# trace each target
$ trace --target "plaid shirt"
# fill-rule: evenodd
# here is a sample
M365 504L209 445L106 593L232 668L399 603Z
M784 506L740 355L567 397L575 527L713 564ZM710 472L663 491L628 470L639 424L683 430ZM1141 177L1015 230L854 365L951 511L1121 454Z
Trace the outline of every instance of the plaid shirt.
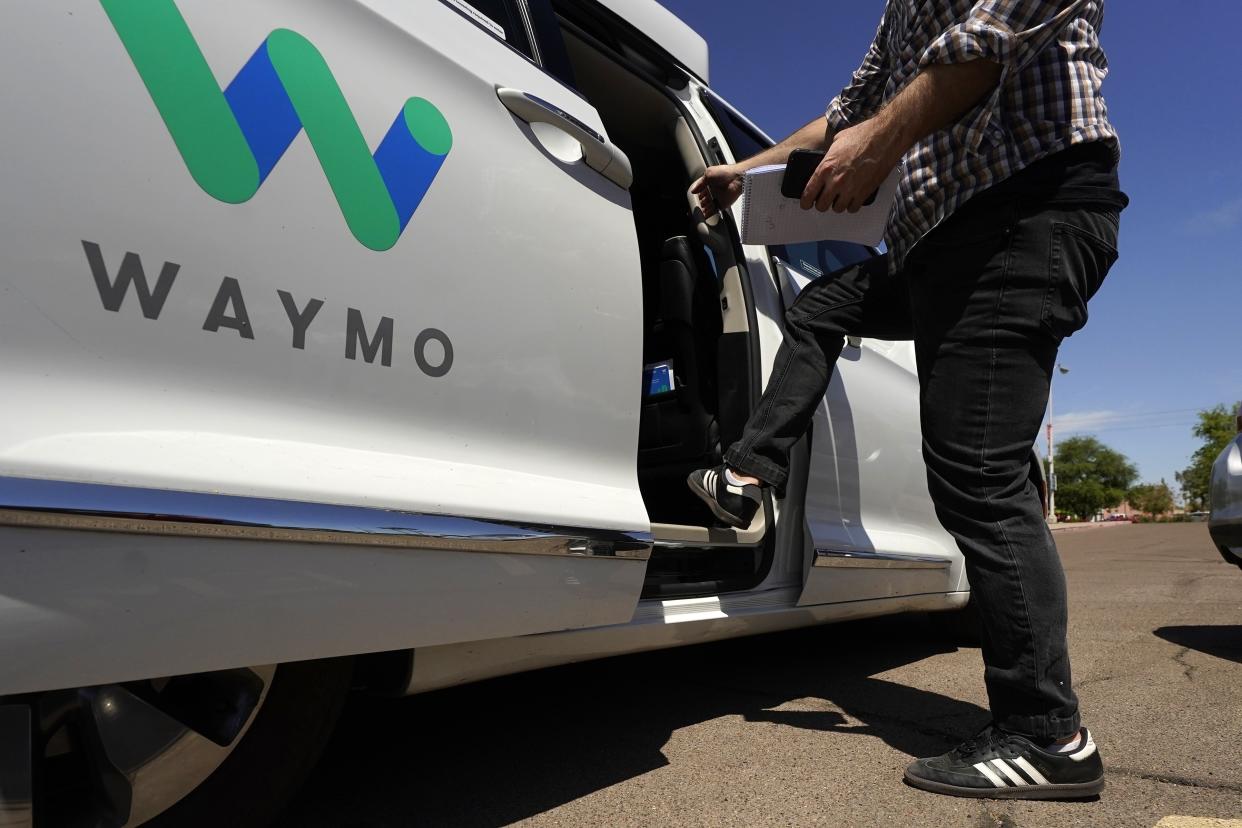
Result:
M1100 89L1108 64L1097 38L1103 16L1103 0L888 0L876 37L851 81L826 109L827 122L837 131L870 118L924 67L986 58L1003 67L996 91L952 125L917 142L904 157L905 170L885 236L894 268L899 268L910 248L973 195L1004 180L1039 159L1078 143L1108 141L1117 155L1117 142Z

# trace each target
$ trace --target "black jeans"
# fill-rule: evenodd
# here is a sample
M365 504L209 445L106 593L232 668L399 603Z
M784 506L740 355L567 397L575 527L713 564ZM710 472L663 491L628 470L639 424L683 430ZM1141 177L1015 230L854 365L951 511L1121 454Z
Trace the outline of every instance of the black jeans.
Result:
M789 449L805 432L824 393L845 335L914 340L917 354L923 448L929 491L939 518L963 552L972 595L982 617L985 678L994 720L1003 729L1042 740L1072 735L1079 726L1078 701L1072 689L1066 638L1067 615L1065 578L1031 475L1032 450L1046 407L1051 374L1061 340L1086 324L1088 302L1116 259L1118 211L1014 200L969 204L926 236L908 256L903 272L890 276L885 256L816 280L806 287L787 313L786 334L767 388L741 439L725 453L726 463L781 489L786 485Z

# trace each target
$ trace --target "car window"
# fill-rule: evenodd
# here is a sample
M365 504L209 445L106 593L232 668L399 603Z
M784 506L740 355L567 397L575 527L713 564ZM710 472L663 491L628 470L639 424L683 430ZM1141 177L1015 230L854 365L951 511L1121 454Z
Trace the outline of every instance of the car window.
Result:
M526 26L514 0L441 0L444 4L453 9L487 32L530 58L534 58Z
M723 105L711 94L703 94L702 99L705 105L724 134L736 160L740 161L750 157L771 146L772 142L756 131L748 124L731 112L729 108Z
M769 252L808 277L815 278L854 265L875 255L877 251L860 244L838 241L823 241L786 245L768 245ZM711 93L704 93L702 100L721 129L737 160L741 160L752 156L772 145L772 141L734 113Z

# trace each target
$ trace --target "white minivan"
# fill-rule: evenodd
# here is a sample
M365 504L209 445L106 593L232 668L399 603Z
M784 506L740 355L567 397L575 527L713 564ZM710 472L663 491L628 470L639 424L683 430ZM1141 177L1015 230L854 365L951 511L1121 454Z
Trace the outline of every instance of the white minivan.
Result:
M0 619L0 824L13 825L263 824L314 760L350 687L409 694L548 665L865 616L963 608L969 595L960 554L933 515L920 455L915 368L910 344L851 339L809 435L796 447L791 484L743 530L720 528L684 483L689 470L714 464L740 432L767 379L788 306L806 282L875 253L835 241L780 247L742 246L733 214L703 222L686 190L707 166L749 156L771 140L710 89L707 43L653 0L15 0L0 10L0 148Z

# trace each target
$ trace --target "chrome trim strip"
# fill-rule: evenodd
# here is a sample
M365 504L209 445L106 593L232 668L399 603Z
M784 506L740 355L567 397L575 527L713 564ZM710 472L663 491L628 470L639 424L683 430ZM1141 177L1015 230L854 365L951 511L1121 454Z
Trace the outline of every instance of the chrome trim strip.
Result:
M946 569L952 566L953 560L948 558L932 557L898 553L884 553L868 551L844 551L817 549L814 563L815 567L886 569Z
M88 483L0 476L0 525L176 536L360 545L468 552L567 556L647 561L652 549L651 533L562 527L287 500Z
M531 48L531 57L536 65L543 67L543 59L538 36L535 29L528 6L527 0L519 0L516 4L518 6L524 30L527 36L528 42Z

